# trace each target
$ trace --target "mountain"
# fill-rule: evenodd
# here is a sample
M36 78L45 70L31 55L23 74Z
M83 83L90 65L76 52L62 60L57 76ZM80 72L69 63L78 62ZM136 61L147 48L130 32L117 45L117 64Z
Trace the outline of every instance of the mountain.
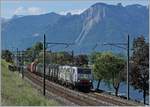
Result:
M96 3L90 7L80 14L78 15L71 15L71 12L66 15L60 15L52 12L47 14L37 15L24 16L12 18L12 19L6 22L2 23L2 48L8 48L15 47L20 49L24 49L29 47L33 45L35 42L44 40L43 39L43 35L45 32L47 40L47 41L52 42L64 42L75 43L75 45L71 46L65 50L73 50L78 53L87 53L91 52L96 43L113 42L126 42L127 35L130 34L130 43L136 37L142 35L144 35L147 40L148 40L148 32L149 27L148 22L149 22L148 9L146 6L139 5L137 4L125 6L122 6L120 3L116 5L110 5L102 3ZM95 49L102 50L112 49L108 46L106 46L100 45L100 47ZM54 48L51 49L54 50L64 50L64 47L65 46L58 46ZM120 49L116 48L114 48L113 47L113 51L117 51Z

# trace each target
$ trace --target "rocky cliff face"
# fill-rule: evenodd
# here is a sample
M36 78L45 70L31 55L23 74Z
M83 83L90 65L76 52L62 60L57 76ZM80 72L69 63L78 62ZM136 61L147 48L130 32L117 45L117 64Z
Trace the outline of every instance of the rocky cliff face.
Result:
M106 4L98 3L100 4L96 4L87 9L86 11L81 14L81 16L84 20L81 32L78 37L75 41L76 43L80 45L84 39L85 37L90 31L93 27L94 25L99 24L100 24L101 20L102 22L106 15Z
M73 46L68 49L74 50L77 52L91 52L91 50L96 43L111 42L126 42L126 35L129 34L131 35L131 42L135 36L136 37L140 35L144 35L148 41L148 7L135 4L137 5L122 6L121 4L115 5L109 5L102 3L96 3L90 7L82 13L78 15L72 15L68 13L67 15L61 15L54 13L50 13L42 15L28 16L24 16L9 20L8 22L3 23L2 29L2 48L10 48L10 46L17 47L21 49L23 49L29 47L34 43L38 41L42 41L42 37L44 33L46 34L47 38L48 41L57 42L74 42L77 44ZM103 46L98 50L105 50L108 48ZM58 49L56 48L54 49L58 50L62 50L63 48L62 47Z

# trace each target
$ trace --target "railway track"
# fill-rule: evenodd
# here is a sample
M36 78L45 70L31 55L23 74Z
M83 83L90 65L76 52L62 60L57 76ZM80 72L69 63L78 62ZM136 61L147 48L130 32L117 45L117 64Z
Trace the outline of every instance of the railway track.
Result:
M71 90L60 85L54 83L50 81L46 80L46 90L51 92L68 100L78 105L83 106L135 106L138 104L128 103L127 100L116 100L118 99L108 97L100 94L94 93L84 93L72 90ZM42 87L43 87L43 78L34 74L31 73L27 71L25 74L26 77L36 84Z
M84 95L84 94L77 92L71 90L57 84L51 82L47 80L46 81L46 90L54 93L74 103L78 105L85 106L91 106L98 105L96 106L100 105L105 106L109 104L104 104L103 102L97 101L96 100L96 99L89 98L89 97ZM43 79L40 77L36 75L29 72L27 72L26 71L25 76L35 83L36 84L42 87L43 85L42 86L43 82Z
M98 93L89 93L89 95L94 97L98 99L104 100L105 99L107 99L107 101L115 105L122 106L136 106L140 104L138 104L130 101L123 99L125 100L121 99L107 95L105 95ZM103 98L104 99L102 99L102 98Z

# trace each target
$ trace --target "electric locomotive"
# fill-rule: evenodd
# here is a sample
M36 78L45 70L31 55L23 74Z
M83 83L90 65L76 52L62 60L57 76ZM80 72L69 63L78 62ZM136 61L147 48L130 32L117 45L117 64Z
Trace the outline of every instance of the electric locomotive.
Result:
M92 76L91 69L79 67L71 66L60 66L59 71L58 80L59 78L60 83L64 85L65 84L67 86L71 86L73 88L77 88L85 91L89 91L92 86Z

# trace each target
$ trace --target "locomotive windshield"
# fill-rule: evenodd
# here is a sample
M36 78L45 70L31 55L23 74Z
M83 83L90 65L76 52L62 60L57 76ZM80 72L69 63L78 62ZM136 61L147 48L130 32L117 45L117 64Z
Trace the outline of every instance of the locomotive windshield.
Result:
M78 68L78 74L91 74L91 69L86 69Z
M86 79L91 80L92 79L91 70L92 69L88 69L78 68L78 79Z

